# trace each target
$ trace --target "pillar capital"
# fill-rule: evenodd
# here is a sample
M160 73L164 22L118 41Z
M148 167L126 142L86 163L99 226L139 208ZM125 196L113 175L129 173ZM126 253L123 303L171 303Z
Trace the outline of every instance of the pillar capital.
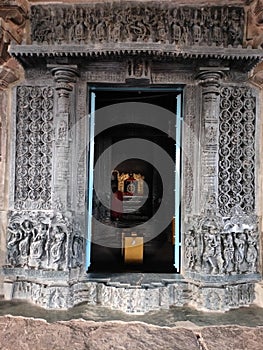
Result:
M229 70L229 68L221 67L200 67L197 75L196 78L201 86L208 88L210 87L210 88L214 87L215 88L219 87L220 83L220 80L224 77L225 73L225 72ZM215 91L209 91L209 90L206 92L217 92Z
M48 69L49 67L56 83L56 90L65 90L69 92L73 90L73 85L76 81L76 79L79 75L78 68L76 65L48 65Z

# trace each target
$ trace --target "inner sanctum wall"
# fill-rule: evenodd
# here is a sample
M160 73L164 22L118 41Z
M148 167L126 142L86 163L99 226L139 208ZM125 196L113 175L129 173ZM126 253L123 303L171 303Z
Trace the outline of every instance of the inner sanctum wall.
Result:
M4 34L1 64L0 189L2 289L5 299L27 300L45 308L64 309L82 303L107 306L127 312L142 312L174 306L190 305L198 309L223 311L261 301L262 260L261 249L261 115L261 93L262 27L263 1L225 1L203 2L141 1L107 2L91 1L86 3L18 2L9 0L0 6L0 13L3 19L2 30ZM101 195L109 204L111 195L110 182L111 159L105 158L97 174L94 161L94 132L99 134L100 111L95 112L99 91L104 91L101 100L110 96L110 91L117 91L115 95L139 93L174 93L177 99L172 131L169 117L166 135L174 141L175 151L172 168L167 167L166 175L175 172L176 181L171 186L162 178L163 193L174 192L175 209L168 202L164 211L169 216L141 225L122 228L119 222L112 226L109 211L99 211L100 201L96 200L93 188L98 181ZM171 241L174 270L160 273L157 280L148 276L147 282L134 285L123 272L121 280L114 280L109 267L102 277L91 269L94 259L95 221L99 222L98 234L103 243L112 233L122 249L122 231L140 231L145 251L162 220L168 220L172 232ZM124 128L132 123L151 126L162 131L166 119L160 106L141 112L139 103L136 110L109 109L101 114L104 129L124 124L122 141L134 137ZM112 146L102 137L101 149ZM137 264L135 272L144 273ZM140 148L135 158L140 159ZM151 143L156 138L151 133Z

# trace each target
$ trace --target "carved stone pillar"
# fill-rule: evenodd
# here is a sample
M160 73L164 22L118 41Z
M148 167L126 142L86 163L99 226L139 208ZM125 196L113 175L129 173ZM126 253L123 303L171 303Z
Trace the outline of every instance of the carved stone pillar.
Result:
M201 133L201 146L202 150L201 157L201 171L202 177L201 190L202 188L201 213L212 207L217 211L218 203L217 199L218 191L218 159L219 137L219 107L220 99L219 92L220 80L224 74L221 70L209 68L203 68L198 75L202 89L202 107L201 118L202 122Z
M55 204L56 209L63 210L68 210L69 179L70 175L69 164L69 124L71 109L72 96L74 88L74 84L78 75L77 66L51 66L51 71L55 78L57 95L56 100L55 138L55 154L54 161L55 159L54 170L54 192L53 201Z

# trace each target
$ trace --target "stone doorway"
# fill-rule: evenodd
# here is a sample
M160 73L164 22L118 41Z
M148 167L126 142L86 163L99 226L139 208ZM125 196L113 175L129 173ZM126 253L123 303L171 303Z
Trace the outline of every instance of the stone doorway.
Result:
M174 267L175 259L180 260L179 246L175 244L175 231L178 236L177 243L180 239L180 211L179 206L180 194L175 193L180 190L180 149L176 148L177 138L180 145L180 109L181 88L144 88L140 87L110 88L97 87L90 89L94 99L90 106L91 111L94 115L90 120L90 135L94 133L94 145L90 147L89 162L89 192L92 185L92 209L88 207L88 212L93 212L93 221L87 225L92 242L87 244L90 251L90 265L87 271L98 272L125 272L129 271L150 272L180 272ZM164 178L158 169L159 159L163 151L168 158L167 169L161 169L166 173ZM160 209L167 211L167 216L162 218L164 223L156 222L155 215ZM120 202L116 212L113 208L117 192ZM168 210L159 206L164 198ZM129 244L135 245L131 254ZM168 178L169 185L165 179ZM168 190L164 191L166 185Z

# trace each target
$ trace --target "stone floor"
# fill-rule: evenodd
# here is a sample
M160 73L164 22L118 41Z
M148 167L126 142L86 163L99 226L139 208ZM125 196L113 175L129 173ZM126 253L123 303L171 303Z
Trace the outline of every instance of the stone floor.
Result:
M48 311L28 303L19 301L9 301L0 300L0 349L7 350L42 350L51 349L58 350L62 349L75 350L190 350L263 350L263 310L255 305L246 308L242 308L224 313L208 313L197 311L188 307L173 307L168 310L163 310L142 315L131 315L97 306L80 305L67 311Z
M249 307L229 311L225 313L204 312L198 311L188 307L173 307L168 310L164 310L147 313L143 315L129 315L121 312L98 306L88 306L84 304L75 307L67 311L56 311L46 310L25 302L17 301L6 301L0 300L0 316L6 315L27 317L32 318L41 318L48 322L65 321L76 319L80 319L99 322L114 321L135 322L137 321L158 326L173 327L177 326L198 327L211 326L228 325L232 325L254 327L263 326L263 309L253 305Z

